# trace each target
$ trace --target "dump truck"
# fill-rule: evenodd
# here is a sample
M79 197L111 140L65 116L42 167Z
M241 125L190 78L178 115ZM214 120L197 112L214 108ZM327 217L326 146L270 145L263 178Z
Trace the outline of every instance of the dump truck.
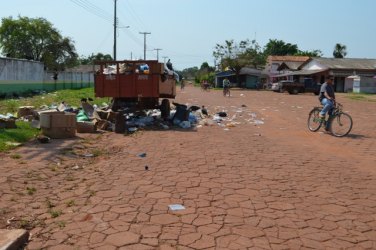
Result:
M170 103L169 99L175 98L176 94L176 85L177 77L176 73L171 70L164 67L164 64L154 60L126 60L122 61L99 61L95 62L97 71L95 72L94 81L95 97L111 97L112 99L110 106L113 111L128 109L131 110L154 109L160 109L162 118L168 118L170 114Z

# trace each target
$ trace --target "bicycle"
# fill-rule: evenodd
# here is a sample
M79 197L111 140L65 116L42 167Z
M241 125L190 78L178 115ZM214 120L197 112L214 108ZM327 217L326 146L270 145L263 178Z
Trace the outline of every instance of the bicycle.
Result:
M230 88L229 87L225 87L224 89L223 87L223 95L225 96L229 96L230 98Z
M330 114L326 120L326 118L322 119L319 115L323 107L314 107L309 113L307 124L309 131L316 132L320 129L323 124L327 130L333 135L337 137L342 137L348 135L352 129L353 123L351 116L343 111L343 107L340 103L336 103L335 107L331 110Z

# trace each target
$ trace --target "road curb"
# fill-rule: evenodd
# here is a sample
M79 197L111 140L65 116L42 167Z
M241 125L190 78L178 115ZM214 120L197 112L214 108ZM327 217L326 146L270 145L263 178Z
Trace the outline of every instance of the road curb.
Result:
M23 248L28 241L29 236L29 232L25 230L21 229L8 230L6 229L0 229L0 250L14 250L23 249Z

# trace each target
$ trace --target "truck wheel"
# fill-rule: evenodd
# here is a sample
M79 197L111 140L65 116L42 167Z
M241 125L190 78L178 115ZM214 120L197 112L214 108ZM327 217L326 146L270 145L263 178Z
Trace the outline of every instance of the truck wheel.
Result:
M162 119L167 120L170 116L170 103L168 99L163 99L160 106L161 114Z
M292 94L296 95L297 94L299 93L299 89L297 88L293 88L292 90Z

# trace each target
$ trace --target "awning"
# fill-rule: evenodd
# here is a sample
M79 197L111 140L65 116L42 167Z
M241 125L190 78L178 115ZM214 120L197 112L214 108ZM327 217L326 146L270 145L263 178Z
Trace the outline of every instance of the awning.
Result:
M273 77L282 77L286 76L303 75L311 75L322 72L327 71L327 69L322 69L320 70L301 70L287 73L278 75L274 75Z

